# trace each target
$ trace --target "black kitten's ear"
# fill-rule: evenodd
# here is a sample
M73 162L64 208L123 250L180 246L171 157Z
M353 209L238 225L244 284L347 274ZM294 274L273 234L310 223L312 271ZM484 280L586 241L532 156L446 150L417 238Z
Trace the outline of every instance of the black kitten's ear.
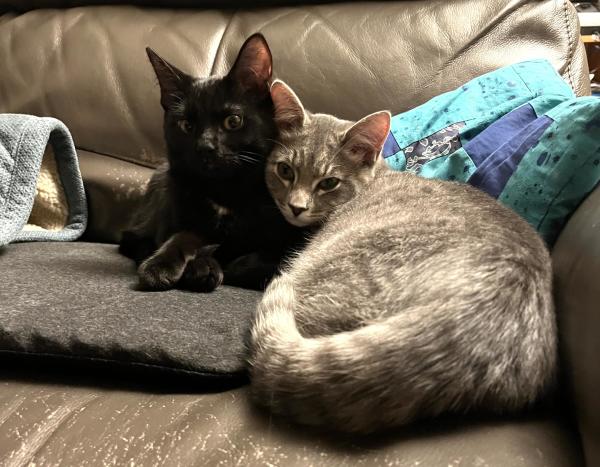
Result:
M188 85L191 81L191 77L169 63L161 57L148 46L146 50L148 57L158 79L161 91L161 105L165 111L172 109L174 105L181 102Z
M390 129L391 119L391 114L387 111L380 111L367 116L355 123L346 133L342 143L343 149L343 153L354 162L362 166L373 167L382 150Z
M268 45L263 35L259 33L255 33L247 39L241 48L237 58L228 75L244 90L250 90L256 92L268 93L268 83L272 76L272 56Z
M297 96L292 89L281 80L275 80L271 86L270 91L274 105L275 115L275 122L280 131L287 131L302 127L304 123L305 115L305 111L302 104Z

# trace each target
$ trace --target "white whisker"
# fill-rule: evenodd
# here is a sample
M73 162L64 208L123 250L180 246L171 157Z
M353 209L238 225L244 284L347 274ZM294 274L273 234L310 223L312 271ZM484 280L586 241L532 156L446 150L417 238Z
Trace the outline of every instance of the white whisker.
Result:
M294 152L288 147L279 141L273 139L267 138L267 142L268 141L272 142L278 145L290 153Z

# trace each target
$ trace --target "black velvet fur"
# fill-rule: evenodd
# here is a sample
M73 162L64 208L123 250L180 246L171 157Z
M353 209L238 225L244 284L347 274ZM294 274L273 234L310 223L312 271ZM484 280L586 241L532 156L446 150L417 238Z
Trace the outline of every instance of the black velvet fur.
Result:
M205 292L213 290L222 282L261 290L276 271L282 259L293 249L301 244L305 233L286 222L273 202L264 182L265 161L277 137L269 86L271 75L271 55L265 39L256 33L245 42L232 69L225 77L194 78L179 70L148 49L148 55L158 78L161 90L161 104L164 109L164 133L168 154L168 164L157 169L150 182L142 204L132 221L132 227L123 233L119 252L137 261L141 288L153 290L163 290L176 287ZM238 117L243 122L239 128L232 128L227 119L232 117L239 123Z

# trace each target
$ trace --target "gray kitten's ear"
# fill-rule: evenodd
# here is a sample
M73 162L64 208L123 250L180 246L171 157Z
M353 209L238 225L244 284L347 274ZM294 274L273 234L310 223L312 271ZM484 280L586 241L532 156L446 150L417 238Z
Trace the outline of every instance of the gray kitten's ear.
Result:
M272 83L270 91L274 105L275 113L275 121L280 131L288 131L293 129L303 127L305 116L305 111L299 99L292 89L281 80L276 80Z
M161 92L161 105L165 111L171 109L173 105L178 103L182 100L186 90L192 80L190 76L180 70L173 65L169 63L161 57L148 46L146 52L157 77Z
M362 166L373 167L382 150L390 129L391 119L391 114L387 111L381 111L369 115L360 120L349 129L344 136L342 143L343 149L342 153L348 157L354 162Z
M228 75L232 80L244 90L267 94L269 89L268 85L272 75L272 55L266 40L263 35L259 33L255 33L245 41L240 50L237 58Z

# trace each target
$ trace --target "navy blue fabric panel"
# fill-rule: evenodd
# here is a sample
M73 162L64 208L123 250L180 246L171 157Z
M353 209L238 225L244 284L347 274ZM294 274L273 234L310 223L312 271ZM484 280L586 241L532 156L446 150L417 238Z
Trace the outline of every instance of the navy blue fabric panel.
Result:
M511 139L490 155L478 169L473 174L468 182L486 192L495 198L497 198L503 190L506 184L525 154L538 143L545 130L552 124L553 120L546 116L542 116L531 123L518 134Z
M392 156L400 151L400 148L395 138L391 132L390 132L384 144L382 154L384 158Z
M512 138L525 128L530 123L537 119L537 115L531 105L526 104L510 112L490 125L478 135L463 146L464 149L472 159L476 166L479 166L486 158L507 141Z
M456 122L422 139L411 144L403 149L406 159L406 170L416 173L419 173L423 165L439 157L451 154L463 146L460 140L460 130L465 127L465 122Z

